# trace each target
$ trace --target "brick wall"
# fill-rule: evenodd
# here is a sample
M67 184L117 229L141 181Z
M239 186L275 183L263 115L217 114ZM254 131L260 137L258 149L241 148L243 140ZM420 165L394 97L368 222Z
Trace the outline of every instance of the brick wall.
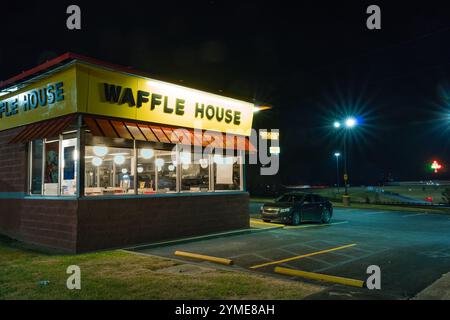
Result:
M76 252L77 230L77 217L78 201L74 200L49 200L27 199L21 199L21 215L19 232L17 238L25 242L30 243L53 250L71 252Z
M248 194L241 194L197 196L161 197L133 199L93 200L79 200L77 250L81 252L104 248L120 247L207 234L218 232L247 228L249 227Z
M0 192L26 192L27 162L27 148L25 144L9 144L8 142L16 136L23 128L18 128L0 132Z

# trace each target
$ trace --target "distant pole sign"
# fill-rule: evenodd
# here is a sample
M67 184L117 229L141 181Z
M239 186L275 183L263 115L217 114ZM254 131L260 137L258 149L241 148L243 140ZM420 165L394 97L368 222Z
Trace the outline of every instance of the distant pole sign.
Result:
M280 147L271 146L269 150L270 154L274 154L276 155L280 154Z
M279 140L279 132L273 131L270 132L266 131L260 131L260 136L262 139L269 140Z
M437 172L443 168L443 166L437 161L435 159L431 165L431 169L435 170L434 171L434 173L439 173Z

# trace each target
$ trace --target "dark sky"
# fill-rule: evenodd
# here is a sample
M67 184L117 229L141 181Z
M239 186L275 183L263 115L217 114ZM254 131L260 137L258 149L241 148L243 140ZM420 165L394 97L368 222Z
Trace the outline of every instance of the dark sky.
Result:
M350 136L349 167L353 183L374 183L388 175L397 180L407 180L433 178L450 179L450 170L433 177L426 168L426 163L436 158L450 167L450 5L445 2L377 1L307 1L286 2L239 1L109 1L7 2L3 3L1 13L0 79L4 80L39 63L68 51L74 52L145 71L157 78L245 100L274 105L273 110L255 116L255 126L263 128L280 128L282 153L280 177L284 183L335 183L334 151L341 149L340 140L332 126L333 121L351 114L358 116L361 123ZM82 31L66 30L66 6L77 3L82 9ZM382 14L382 30L371 31L366 28L366 7L371 4L380 5Z

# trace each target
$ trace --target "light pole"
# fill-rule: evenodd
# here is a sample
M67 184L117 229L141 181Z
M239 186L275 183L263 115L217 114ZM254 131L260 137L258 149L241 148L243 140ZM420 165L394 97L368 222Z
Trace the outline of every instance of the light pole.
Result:
M337 153L334 153L334 155L336 159L336 168L337 172L336 170L337 186L337 191L339 194L339 179L340 181L339 176L339 158L341 154L339 152L335 152Z
M335 129L339 129L343 128L345 130L344 133L343 138L344 168L344 183L345 191L344 196L347 197L347 201L348 199L348 168L347 161L348 163L347 148L347 138L348 130L352 129L358 124L356 118L352 117L347 117L344 122L344 126L341 125L341 122L337 121L334 122L334 127Z

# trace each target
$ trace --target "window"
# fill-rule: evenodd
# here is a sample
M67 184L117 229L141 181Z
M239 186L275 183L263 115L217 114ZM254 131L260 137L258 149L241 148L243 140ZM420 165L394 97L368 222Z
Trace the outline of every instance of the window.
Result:
M157 175L156 182L157 180L157 192L161 193L176 192L177 190L177 167L175 159L176 159L176 150L168 151L156 150L156 154L155 163Z
M123 145L119 147L107 139L102 139L102 144L98 143L94 145L88 145L85 149L85 194L90 196L97 195L117 195L134 194L134 176L135 170L134 149L132 143L120 143Z
M149 146L138 149L138 162L137 166L138 188L138 194L152 194L156 192L156 181L155 150Z
M59 177L59 140L54 140L50 139L45 141L44 152L45 156L44 173L44 188L43 186L44 195L58 195Z
M43 140L36 140L31 143L30 172L30 193L36 195L42 195L42 187L43 165Z
M209 156L204 156L203 158L201 154L196 154L188 152L180 152L181 174L181 191L194 192L205 192L209 190L209 171L210 163Z
M218 191L225 190L241 190L241 170L240 157L230 156L214 155L214 190Z
M312 204L314 201L313 197L310 195L305 195L303 203L306 204Z
M76 184L77 178L78 156L78 152L76 149L76 145L77 139L69 136L65 136L62 142L62 168L61 173L62 177L61 182L61 195L75 195L77 186Z
M84 159L79 158L77 131L70 131L57 137L34 141L29 144L29 194L33 195L56 196L73 196L78 194L78 187L80 162L84 160L84 195L88 196L109 195L125 195L186 192L197 192L242 190L242 171L241 156L203 155L199 153L180 151L178 147L171 145L129 140L118 138L110 138L95 136L86 131L84 151Z
M76 133L64 134L56 138L31 141L30 152L30 180L29 193L32 195L38 195L57 196L61 195L66 196L75 195L77 191L77 179L78 155Z

